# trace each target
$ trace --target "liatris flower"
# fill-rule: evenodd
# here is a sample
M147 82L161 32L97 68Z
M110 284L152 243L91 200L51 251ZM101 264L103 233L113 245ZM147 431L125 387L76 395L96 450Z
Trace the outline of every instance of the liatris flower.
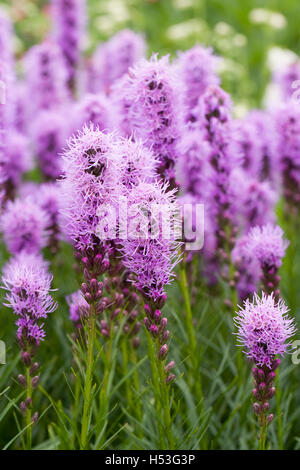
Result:
M278 197L275 191L267 181L261 182L254 178L249 178L249 176L244 170L238 169L232 174L232 190L236 197L235 204L238 214L241 218L241 224L246 235L252 227L265 225L269 223L275 223L275 215L274 210Z
M261 165L260 156L261 158L259 143L259 138L257 130L253 122L252 122L247 115L243 120L239 120L233 121L232 125L235 131L236 143L239 149L241 156L242 161L241 164L246 173L258 179L259 179L260 175Z
M127 83L128 87L123 93L127 95L127 99L130 104L127 108L127 115L133 130L135 136L144 140L146 146L151 149L157 155L159 162L158 172L165 180L170 182L171 186L176 186L175 181L174 167L177 157L176 144L180 135L179 118L178 114L180 89L178 83L170 66L168 56L158 60L157 56L153 56L149 61L142 60L133 68L131 68L129 74L130 78Z
M44 338L45 334L43 327L40 321L45 318L56 309L56 305L49 293L52 281L52 277L47 270L47 264L40 255L30 254L23 252L18 254L7 263L3 269L3 278L2 276L3 287L7 292L5 305L12 308L14 312L18 317L17 323L18 329L17 335L23 351L31 353L35 346Z
M279 143L278 152L280 156L280 167L282 175L283 192L287 206L287 212L293 214L298 213L300 202L299 192L300 186L300 155L299 151L300 143L300 115L299 106L291 103L290 103L285 107L281 108L276 115L277 125L277 131L279 135Z
M28 109L29 105L28 104L27 87L25 81L17 81L14 85L14 106L13 125L17 132L23 134L27 134L28 124L28 114L29 110Z
M30 49L25 58L25 67L27 86L27 99L31 112L31 116L35 118L37 112L52 109L63 105L68 101L69 97L67 86L67 75L66 70L60 50L56 44L49 42L44 43L34 46Z
M273 78L275 83L279 85L283 101L289 101L292 97L292 96L295 91L295 82L300 80L300 65L299 61L291 64L287 67L283 69L281 69L275 73Z
M263 275L262 278L263 285L265 292L269 293L274 292L276 298L278 298L280 292L279 292L278 287L280 279L278 275L278 270L282 263L282 258L284 257L286 249L289 243L287 240L283 239L283 230L278 226L272 226L270 223L262 227L256 227L252 228L248 235L248 244L247 248L249 253L253 257L258 261L261 267Z
M84 125L88 125L91 123L101 131L108 131L112 129L112 108L111 104L109 100L106 96L101 94L96 95L90 94L86 94L83 98L75 107L74 112L74 120L72 126L75 132L82 129Z
M217 240L217 248L220 260L226 261L226 258L233 248L237 231L233 218L234 198L231 181L233 169L239 166L240 162L240 156L234 144L234 134L230 125L231 103L229 96L221 88L216 87L209 87L200 100L198 106L195 111L199 117L199 126L201 126L204 132L205 138L210 145L210 154L209 159L212 170L212 189L210 197L210 209L212 214L215 233Z
M248 238L246 234L237 240L231 254L233 262L235 267L236 273L236 282L239 298L243 301L254 294L257 290L259 283L261 275L261 271L259 263L255 257L254 259L248 251Z
M153 182L157 177L157 173L158 161L155 155L147 148L143 145L143 141L139 140L125 139L120 139L118 143L118 150L121 156L121 177L120 182L122 186L122 192L126 195L132 188L134 186L138 185L140 181L149 182Z
M164 304L166 299L164 291L165 286L170 283L174 275L174 267L181 260L178 253L179 243L175 240L178 235L176 217L178 208L175 202L175 190L168 191L167 185L156 182L151 184L142 182L132 189L128 196L128 231L127 238L120 241L120 250L123 256L123 264L134 276L132 280L133 284L145 297L147 304L146 311L145 325L157 343L157 354L159 359L165 359L168 349L166 344L169 334L167 327L167 319L163 318L160 310Z
M36 362L32 363L32 360L40 343L45 337L44 325L44 321L57 307L50 294L52 278L47 269L47 263L38 255L29 254L22 252L17 255L13 258L4 266L2 280L2 287L6 292L5 302L4 305L11 308L17 317L16 324L18 328L17 332L17 336L21 349L21 355L26 371L26 377L20 374L18 377L19 382L22 387L27 388L27 397L25 402L21 402L20 407L22 413L27 416L28 425L32 421L36 422L38 415L36 411L31 418L32 398L32 389L37 388L39 377L36 373L40 364Z
M174 275L173 269L180 260L178 253L179 244L176 240L178 226L176 218L178 207L176 203L174 190L168 191L167 184L142 182L136 185L128 195L128 233L126 239L120 240L122 253L124 257L122 261L125 267L137 277L133 284L146 295L155 300L163 295L165 286L169 284Z
M197 104L199 99L210 85L218 85L220 81L216 74L217 60L218 60L216 56L214 56L211 49L202 47L197 45L185 52L179 54L178 63L181 79L184 89L184 103L187 113L186 120L193 122L195 118L193 111Z
M74 324L76 328L80 328L82 327L81 318L83 317L87 317L88 315L89 310L89 306L88 302L84 299L82 292L79 290L67 297L67 301L69 306L70 314L70 319Z
M96 91L101 91L108 92L112 84L126 73L128 72L129 68L133 66L141 59L145 57L146 47L144 39L141 35L137 34L130 30L127 29L119 32L106 43L100 45L96 51L93 58L94 78L94 86Z
M256 367L252 371L255 381L255 387L253 390L253 395L256 401L253 405L254 411L257 416L261 429L260 444L260 448L264 448L266 437L266 430L273 418L273 414L269 414L270 405L269 401L275 395L275 389L273 383L275 376L275 370L281 362L277 355L283 356L291 346L291 343L286 341L294 335L296 328L293 319L288 316L288 308L282 300L276 301L273 294L267 295L263 293L261 299L256 293L252 302L248 299L244 302L244 306L240 308L234 320L235 324L238 329L237 335L239 344L244 348L244 352L250 360L254 362Z
M276 123L273 115L269 112L258 110L254 111L250 112L246 119L255 127L256 132L256 136L252 136L257 140L257 144L259 153L258 164L258 171L257 176L260 181L269 181L273 187L278 188L280 177L280 162L278 150L278 133L276 129Z
M56 182L51 182L49 183L44 183L40 185L32 192L31 196L34 200L37 205L47 214L49 220L49 224L47 227L47 232L49 237L47 246L49 247L52 254L56 254L58 252L59 244L61 237L61 227L60 210L62 201L61 200L61 189L60 185Z
M68 82L72 91L74 89L76 78L76 73L79 67L80 57L83 46L83 39L85 19L85 0L52 0L53 6L54 32L54 37L62 52L68 72Z
M177 165L178 179L180 184L181 190L194 196L197 196L198 202L203 202L207 200L207 197L210 191L211 177L212 171L209 163L210 149L209 144L205 140L202 132L197 129L187 130L183 133L177 147L179 155Z
M31 169L33 165L32 158L29 149L29 143L27 138L21 134L11 130L6 134L5 151L5 155L3 165L3 169L5 173L6 179L5 187L7 199L13 199L17 188L19 187L21 180L23 174Z
M68 141L68 146L63 155L65 176L62 182L62 194L64 201L62 211L66 219L66 230L73 241L76 249L85 249L95 247L95 233L100 219L97 211L101 205L112 202L112 197L118 194L121 177L121 158L116 149L115 134L104 134L92 126L85 128Z
M68 129L66 126L65 118L60 111L43 111L34 122L31 129L31 135L33 142L35 153L41 170L46 179L51 180L57 179L62 173L62 166L63 164L61 156L66 137L68 136Z
M113 105L113 109L114 125L115 127L123 137L130 138L133 133L133 129L132 124L129 119L130 108L133 102L132 98L129 95L127 91L130 87L131 80L129 75L125 74L112 85L111 89L110 100Z
M6 246L11 253L16 254L23 251L29 254L37 253L46 246L48 234L46 229L49 225L49 220L47 214L36 204L28 198L23 200L17 199L14 202L8 201L4 212L1 217L1 228Z

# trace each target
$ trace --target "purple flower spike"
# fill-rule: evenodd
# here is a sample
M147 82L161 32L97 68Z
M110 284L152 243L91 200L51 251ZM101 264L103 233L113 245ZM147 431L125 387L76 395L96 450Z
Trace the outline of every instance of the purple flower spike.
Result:
M95 236L100 220L104 219L106 214L105 205L113 202L113 198L121 192L121 156L117 149L116 138L114 134L105 134L92 126L86 127L68 142L68 146L63 155L65 176L61 183L63 204L62 213L66 222L66 231L78 250L85 249L95 245ZM105 235L106 222L102 235Z
M294 322L287 313L289 311L282 299L276 302L273 295L267 295L263 293L261 299L256 293L252 303L248 298L237 313L234 322L238 329L237 335L239 344L246 349L244 351L248 358L254 361L257 366L266 366L271 370L276 355L283 355L291 345L287 340L294 335L296 328Z
M45 42L35 46L30 49L25 58L25 67L27 86L27 104L31 111L31 117L35 119L37 111L47 110L62 106L68 101L69 97L67 86L67 73L59 47L55 44L50 42Z
M123 255L123 263L126 268L135 275L134 285L146 295L156 301L163 295L165 286L169 284L174 276L174 268L181 258L178 253L180 244L175 240L176 228L174 233L167 234L164 230L162 221L166 222L172 219L176 213L177 208L174 191L168 191L168 186L157 182L151 184L142 182L132 188L128 198L128 206L129 224L127 239L120 240L121 252ZM149 220L152 220L152 226L154 230L151 237L149 231Z
M159 162L159 172L161 176L175 185L175 179L174 168L177 157L176 144L180 134L180 126L178 113L180 89L178 79L175 78L167 56L159 59L154 55L149 61L141 60L135 67L130 69L129 74L129 78L124 84L125 88L123 94L129 104L126 109L127 116L135 136L144 140L146 146L151 149L158 158Z
M282 259L289 244L289 242L283 238L283 231L279 226L275 226L268 224L262 227L256 227L252 228L248 236L248 251L253 257L257 259L261 266L269 269L273 268L277 270L282 264Z
M85 20L85 0L52 0L53 6L54 28L54 37L61 50L64 59L68 74L68 82L71 89L73 90L76 82L76 73L79 67L80 57L83 46L83 39Z
M36 204L29 198L23 200L17 199L13 202L9 201L6 206L5 211L1 217L1 228L3 232L4 240L9 251L14 254L20 253L22 251L29 253L37 253L46 246L48 234L46 229L49 225L49 219L46 213Z
M31 133L36 154L40 168L46 179L57 179L62 173L62 161L61 154L68 132L64 116L62 115L60 111L45 111L40 113L38 119L36 119L31 129Z
M214 56L211 49L202 47L197 45L185 52L179 54L178 65L180 72L181 79L183 83L184 91L184 104L187 110L186 120L193 122L195 118L192 111L197 104L199 99L210 85L219 85L220 80L216 74L218 58Z
M100 45L96 51L93 58L94 80L95 81L94 86L96 91L100 91L109 92L111 85L117 80L127 73L129 68L133 66L141 59L145 56L146 48L145 42L142 36L133 32L133 31L127 29L119 32L106 43Z
M80 130L85 126L83 125L88 125L91 123L101 131L108 131L112 130L112 107L110 102L108 98L103 94L94 95L92 94L86 94L83 98L75 107L74 112L75 117L72 126L75 133Z
M49 293L51 288L52 276L48 273L47 264L40 255L27 254L23 252L17 255L13 258L4 266L2 280L2 288L7 291L5 305L13 309L18 318L16 324L18 327L17 336L23 351L31 351L31 347L35 345L39 345L40 340L44 339L45 333L43 328L44 324L41 320L47 318L57 307Z

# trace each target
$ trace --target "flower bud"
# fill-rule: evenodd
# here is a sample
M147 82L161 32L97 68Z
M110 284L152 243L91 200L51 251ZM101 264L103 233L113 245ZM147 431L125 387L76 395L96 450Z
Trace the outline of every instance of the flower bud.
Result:
M168 348L167 344L164 344L160 349L158 355L159 359L164 360L168 352Z
M37 375L33 377L31 381L32 387L35 388L38 386L39 378L39 376Z
M26 388L27 384L27 382L24 376L25 375L19 374L18 377L18 381L20 385L24 388Z
M166 383L167 385L172 383L174 380L176 376L174 375L176 374L170 374L166 379Z

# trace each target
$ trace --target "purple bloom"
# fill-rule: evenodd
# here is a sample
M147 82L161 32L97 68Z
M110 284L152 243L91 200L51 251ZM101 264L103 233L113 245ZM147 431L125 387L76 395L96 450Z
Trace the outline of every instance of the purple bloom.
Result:
M112 106L109 100L105 95L101 94L93 95L95 94L86 94L83 98L75 107L74 112L74 118L72 126L75 132L81 129L84 125L88 125L91 123L102 131L107 131L111 130L112 126Z
M243 307L240 308L234 321L238 329L237 337L240 345L244 347L244 351L248 358L254 361L256 365L270 367L276 355L283 355L291 344L286 342L295 333L296 329L294 322L287 313L288 309L282 299L276 302L273 295L266 295L263 293L261 299L256 293L252 303L248 298L244 303Z
M57 252L60 239L61 239L62 223L60 211L62 205L61 186L56 182L48 182L50 183L45 183L32 187L22 188L22 194L30 194L30 196L37 205L47 214L49 223L47 227L47 232L49 236L48 245L53 253Z
M192 195L197 196L199 202L204 202L208 196L212 170L209 163L210 149L208 142L204 138L203 133L197 129L186 129L177 147L179 155L177 165L178 179L180 184L181 190Z
M34 46L30 49L25 58L25 68L27 84L27 101L30 108L32 117L36 118L36 112L55 108L64 105L68 100L69 96L67 88L67 76L65 67L60 50L56 44L49 42L45 42Z
M129 68L133 66L141 59L145 56L146 48L145 42L142 36L133 32L133 31L127 29L119 32L106 43L100 45L96 51L93 58L94 74L94 86L96 91L101 91L108 92L112 84L126 73L128 72Z
M227 244L232 245L234 233L234 193L231 182L233 169L239 166L241 158L236 145L234 131L231 120L231 102L229 96L220 88L216 86L211 86L206 91L199 101L196 111L199 118L196 124L203 130L205 139L208 143L210 147L209 160L211 167L211 193L209 197L209 208L212 218L212 222L217 240L217 244L221 255ZM223 235L227 232L227 237Z
M130 87L131 79L129 75L125 74L118 80L112 85L110 97L114 110L113 116L114 118L114 126L120 133L124 137L131 137L133 133L133 127L131 122L129 119L130 108L133 102L132 98L128 92Z
M6 140L5 164L4 166L7 178L10 185L14 188L18 187L21 181L22 175L31 169L32 169L33 163L31 155L29 149L29 143L27 138L21 134L12 130L7 133Z
M235 196L235 204L236 210L241 220L240 221L244 231L247 234L251 227L265 225L269 223L275 223L275 215L274 210L279 197L268 181L261 182L254 178L250 178L248 174L241 169L238 169L233 172L231 185L232 185Z
M299 193L300 191L300 154L299 150L300 146L300 113L299 106L292 103L289 103L288 105L279 109L276 115L277 131L279 135L279 140L278 153L280 156L280 168L282 176L283 192L287 203L290 209L294 210L298 210L300 201Z
M120 165L121 163L121 177L120 182L122 186L122 192L126 195L127 193L132 187L138 185L140 181L149 182L153 182L157 177L157 173L158 161L151 150L150 150L143 145L143 141L139 140L125 139L120 139L118 143L118 151L121 156Z
M62 160L61 155L66 138L68 135L65 118L61 111L56 111L45 111L39 114L39 117L34 122L31 129L31 133L36 157L42 172L47 179L57 179L62 173Z
M220 81L216 73L217 62L218 60L216 56L214 56L211 49L202 47L197 45L183 53L179 54L178 64L184 89L184 102L187 112L186 121L193 121L194 118L192 110L196 107L199 99L210 85L218 85Z
M149 296L155 301L164 294L164 289L170 282L174 276L174 268L180 260L179 249L180 244L176 240L177 231L176 220L173 232L170 223L178 209L175 198L175 192L168 190L168 186L159 182L151 183L140 182L128 195L128 213L127 238L120 241L123 265L135 275L134 285L144 293Z
M81 317L87 315L89 310L89 305L87 301L85 299L81 291L77 291L67 297L67 301L69 306L70 314L70 318L73 323L78 327L79 327L81 321Z
M16 254L23 251L29 254L33 253L37 253L46 246L48 234L46 229L49 225L49 220L46 213L40 209L40 207L28 198L23 200L17 199L14 202L8 201L4 212L1 217L1 229L3 233L4 240L8 249L11 253Z
M268 224L262 227L257 226L251 229L248 235L248 251L251 256L257 259L261 266L265 267L278 269L282 263L282 259L289 244L287 240L283 239L283 230L278 226L273 226L272 224Z
M62 182L62 189L63 205L62 212L66 220L66 231L75 244L76 248L83 249L94 246L95 242L95 234L99 221L98 210L101 205L112 202L112 196L118 193L121 179L121 158L116 149L115 134L104 134L92 126L86 127L70 140L67 148L63 155L65 176Z
M60 48L68 71L68 80L70 88L73 89L75 83L76 73L79 65L81 50L82 50L85 19L85 0L52 0L53 5L54 23L54 34L56 41Z
M7 291L4 305L10 307L18 317L16 324L18 327L17 336L24 351L28 346L37 344L44 338L45 334L41 320L54 311L57 307L49 293L51 287L52 277L47 270L47 263L38 255L29 254L22 252L14 257L4 266L2 280L3 286L1 287Z
M237 120L232 123L235 133L237 145L241 154L242 164L243 169L250 175L259 179L261 166L261 157L259 145L259 139L257 130L253 122L252 122L247 115L243 120Z
M170 66L168 56L159 59L154 55L149 61L142 60L133 68L131 68L129 74L130 78L124 85L128 87L123 92L129 105L126 111L135 136L144 140L146 146L151 149L157 156L160 162L159 173L165 179L174 182L174 168L177 157L176 144L180 135L179 116L178 117L180 88L178 80L174 77L174 73Z
M279 84L283 100L288 102L292 97L293 93L295 92L295 88L293 88L293 83L300 80L300 65L299 61L291 64L286 68L275 73L274 78L275 83Z
M252 136L257 139L257 144L259 153L258 164L258 178L263 181L266 180L270 181L273 186L278 187L280 172L280 166L278 148L278 133L276 129L276 122L273 115L265 111L256 110L249 113L247 118L256 129L256 136Z
M248 236L244 236L238 239L232 251L232 258L235 268L238 273L237 285L237 289L240 299L244 300L255 293L258 287L261 275L261 271L259 263L256 259L252 257L248 250Z

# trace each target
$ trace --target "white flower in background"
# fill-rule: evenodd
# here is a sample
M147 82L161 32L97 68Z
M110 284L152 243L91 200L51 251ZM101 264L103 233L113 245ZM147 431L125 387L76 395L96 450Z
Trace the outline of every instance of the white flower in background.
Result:
M215 33L220 34L218 35L225 36L230 35L234 33L233 28L227 23L223 22L219 22L215 25L214 29Z
M261 8L257 8L250 11L249 15L249 19L252 23L257 24L266 24L274 28L275 29L280 29L284 28L287 24L287 22L286 17L282 14L278 12L273 11Z
M276 47L272 47L268 50L267 59L267 64L269 68L272 73L282 70L286 68L290 65L294 63L298 60L298 56L294 52L290 50L275 46Z
M174 4L175 8L180 9L184 9L193 7L195 3L194 0L174 0Z
M199 35L199 33L203 34L203 32L207 30L207 24L203 20L197 19L190 19L190 20L170 26L167 30L166 35L170 40L174 41L183 40L191 36L195 35Z

